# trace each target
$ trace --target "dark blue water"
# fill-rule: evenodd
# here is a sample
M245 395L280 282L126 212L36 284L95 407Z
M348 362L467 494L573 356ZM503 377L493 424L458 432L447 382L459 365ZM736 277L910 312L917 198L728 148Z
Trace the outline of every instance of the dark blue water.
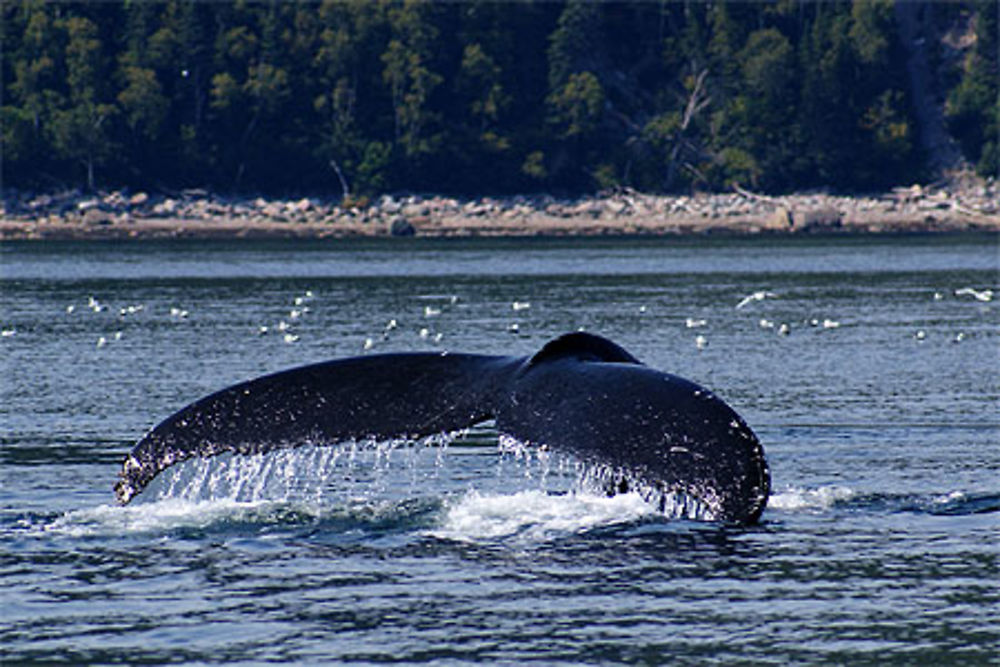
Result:
M0 662L333 662L998 664L1000 605L1000 266L996 236L894 238L262 243L3 244L0 248L0 359ZM612 338L648 364L707 385L740 412L765 443L775 490L760 527L742 528L664 517L632 495L607 498L589 493L575 461L531 451L501 451L489 425L455 439L410 443L344 443L341 447L178 465L127 508L114 507L111 489L123 456L150 426L198 396L261 373L344 355L425 349L528 355L553 336L580 328ZM735 308L742 298L758 290L776 295Z

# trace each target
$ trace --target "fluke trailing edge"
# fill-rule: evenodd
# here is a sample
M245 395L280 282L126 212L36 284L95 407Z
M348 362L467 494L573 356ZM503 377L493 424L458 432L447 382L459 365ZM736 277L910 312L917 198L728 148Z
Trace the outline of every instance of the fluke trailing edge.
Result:
M770 480L763 449L754 433L734 411L711 392L690 381L649 368L610 340L584 333L570 333L551 341L530 358L446 353L401 353L348 358L295 368L238 384L196 401L160 423L138 442L125 461L115 491L120 504L128 503L162 470L185 459L229 452L250 454L314 443L334 443L353 438L414 438L462 429L492 418L499 431L525 443L571 453L589 463L604 466L650 493L696 500L715 520L756 523L768 500Z

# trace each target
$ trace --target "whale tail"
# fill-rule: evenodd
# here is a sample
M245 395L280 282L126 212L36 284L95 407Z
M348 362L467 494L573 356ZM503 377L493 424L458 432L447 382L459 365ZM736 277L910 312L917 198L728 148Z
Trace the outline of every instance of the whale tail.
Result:
M329 444L349 439L415 438L463 429L492 418L501 432L527 444L549 446L626 476L626 489L634 483L665 499L692 499L710 518L749 524L758 521L769 496L770 478L762 446L746 423L718 397L693 382L646 367L611 340L576 332L553 340L532 357L507 357L461 354L421 353L375 355L337 360L292 369L238 384L196 401L160 423L141 439L126 458L115 491L119 503L126 504L167 467L191 457L208 457L226 452L250 454L308 444Z
M115 491L119 503L126 504L167 467L193 457L208 457L227 452L247 454L294 447L309 443L331 443L353 438L382 439L423 436L463 429L492 417L493 389L490 381L503 358L463 354L415 353L376 355L331 361L297 368L240 383L196 401L158 424L138 442L125 460Z

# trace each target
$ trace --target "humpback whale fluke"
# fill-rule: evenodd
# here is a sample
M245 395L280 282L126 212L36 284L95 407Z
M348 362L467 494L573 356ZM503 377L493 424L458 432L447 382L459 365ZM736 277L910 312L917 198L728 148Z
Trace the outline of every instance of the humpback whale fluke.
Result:
M460 430L492 418L500 432L525 443L571 453L586 461L628 475L649 491L695 499L717 520L755 524L766 506L771 483L762 445L747 424L721 399L693 382L645 366L617 344L592 334L572 333L554 339L531 357L446 353L395 353L341 359L300 367L246 381L200 399L167 418L142 438L126 458L115 490L118 501L125 505L161 471L185 459L229 452L250 454L314 443L332 443L353 438L413 438Z

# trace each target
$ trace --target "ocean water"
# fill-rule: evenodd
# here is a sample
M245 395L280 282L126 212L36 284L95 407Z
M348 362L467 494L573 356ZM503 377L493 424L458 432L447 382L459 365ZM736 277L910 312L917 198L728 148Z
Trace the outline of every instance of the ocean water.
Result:
M922 664L1000 664L1000 256L996 236L952 237L255 242L5 243L0 250L0 662L138 663L345 663ZM607 498L591 492L584 467L564 455L506 446L490 425L420 442L344 442L336 446L184 463L166 472L128 507L116 507L111 490L124 455L148 428L197 397L259 374L342 356L417 349L528 355L556 335L581 328L613 339L648 364L708 386L742 415L764 443L772 473L773 494L759 526L743 528L665 516L633 494Z

